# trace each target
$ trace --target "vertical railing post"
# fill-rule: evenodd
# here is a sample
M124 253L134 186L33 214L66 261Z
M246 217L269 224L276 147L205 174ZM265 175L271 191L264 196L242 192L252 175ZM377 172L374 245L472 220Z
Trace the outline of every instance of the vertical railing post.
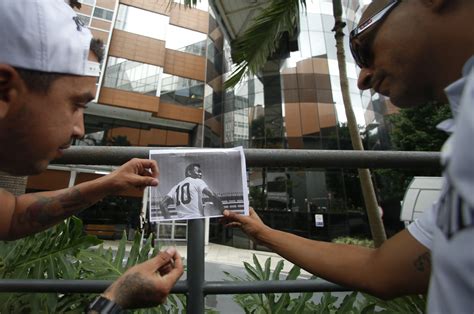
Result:
M204 219L196 219L188 221L187 262L187 279L189 288L187 298L187 314L204 314L205 306L204 292L203 291L205 277L204 272L205 261L204 250Z

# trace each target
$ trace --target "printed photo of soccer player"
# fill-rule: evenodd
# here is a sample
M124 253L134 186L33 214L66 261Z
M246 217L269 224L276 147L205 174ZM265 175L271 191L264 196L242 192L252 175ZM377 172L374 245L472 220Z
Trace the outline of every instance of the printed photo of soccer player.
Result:
M245 161L242 148L232 149L172 149L154 150L150 152L150 159L156 160L160 170L159 185L150 189L150 221L182 220L221 216L224 208L242 214L248 214L248 198L247 194Z

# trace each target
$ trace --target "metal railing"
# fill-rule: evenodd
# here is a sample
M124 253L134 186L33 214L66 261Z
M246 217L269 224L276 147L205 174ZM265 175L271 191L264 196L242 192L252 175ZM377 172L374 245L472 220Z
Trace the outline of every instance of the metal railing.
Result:
M205 313L205 295L256 293L345 291L352 290L332 283L312 280L244 282L210 281L205 281L204 230L204 220L191 220L188 225L187 266L187 280L179 281L172 290L172 293L183 293L187 295L187 313ZM425 168L440 169L440 154L433 152L361 151L298 150L266 149L244 149L248 167L282 167L315 168ZM148 158L149 150L161 148L137 147L92 147L76 146L67 150L62 158L53 162L59 164L120 165L134 157L141 158ZM86 280L0 280L0 292L100 293L110 285L112 281Z

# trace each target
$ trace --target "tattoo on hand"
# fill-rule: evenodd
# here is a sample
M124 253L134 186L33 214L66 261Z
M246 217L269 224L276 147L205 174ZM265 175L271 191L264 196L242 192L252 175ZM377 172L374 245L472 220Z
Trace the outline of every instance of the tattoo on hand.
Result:
M79 210L87 207L91 205L83 196L77 188L72 188L72 189L53 197L37 196L38 200L32 204L21 213L16 216L16 223L24 225L33 225L37 224L42 225L46 225L54 223L61 219L65 219Z
M423 272L430 269L431 265L431 261L430 252L425 252L425 253L421 255L414 261L414 265L417 270L421 272Z

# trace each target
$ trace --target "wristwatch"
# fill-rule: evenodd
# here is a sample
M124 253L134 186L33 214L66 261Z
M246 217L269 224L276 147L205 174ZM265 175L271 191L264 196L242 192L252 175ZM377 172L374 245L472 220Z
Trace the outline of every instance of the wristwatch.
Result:
M121 306L114 302L102 296L98 296L94 301L90 303L87 309L87 313L113 314L120 314L125 313L121 307Z

